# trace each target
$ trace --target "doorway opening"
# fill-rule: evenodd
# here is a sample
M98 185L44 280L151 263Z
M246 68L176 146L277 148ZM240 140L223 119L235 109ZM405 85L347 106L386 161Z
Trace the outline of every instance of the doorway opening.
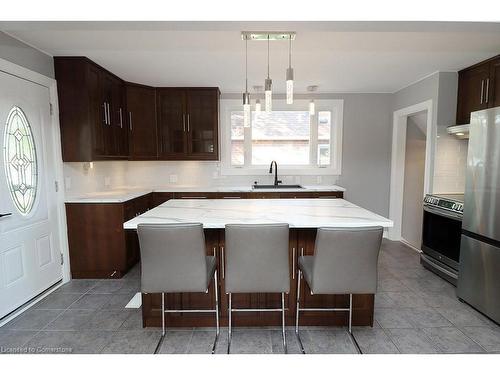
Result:
M401 241L418 250L421 248L423 209L424 186L425 166L426 132L427 111L424 111L408 116L407 120L405 152L404 180L403 187L403 202L401 232Z
M433 122L433 101L429 100L394 112L393 125L390 200L390 217L394 224L388 234L389 239L403 242L420 251L423 208L423 197L431 191L436 132L436 128Z

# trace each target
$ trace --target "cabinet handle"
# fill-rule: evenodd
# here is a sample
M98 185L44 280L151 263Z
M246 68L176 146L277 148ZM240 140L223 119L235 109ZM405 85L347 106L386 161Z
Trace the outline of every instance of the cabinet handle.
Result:
M185 114L183 114L183 132L186 132L186 127Z
M213 247L213 256L216 256L216 247Z
M132 113L133 112L129 111L129 128L131 132L133 128L132 123Z
M225 247L221 246L221 259L222 273L222 277L224 280L225 276L225 261L224 252L224 248Z
M301 256L304 256L304 248L301 248Z
M483 100L484 84L484 80L482 80L481 83L481 89L480 104L483 104Z
M296 278L295 277L295 254L296 250L294 246L292 249L292 279Z
M104 124L107 125L107 117L106 102L103 102L104 116Z
M110 126L112 125L111 122L110 110L110 106L108 102L107 104L107 108L108 118L108 125Z
M485 99L485 103L488 103L489 95L489 78L487 78L486 81L486 90Z
M181 199L207 199L207 196L181 196Z
M122 108L120 108L119 111L120 124L120 128L123 128L123 121L122 112Z
M190 116L191 115L187 114L187 132L191 131L190 130Z

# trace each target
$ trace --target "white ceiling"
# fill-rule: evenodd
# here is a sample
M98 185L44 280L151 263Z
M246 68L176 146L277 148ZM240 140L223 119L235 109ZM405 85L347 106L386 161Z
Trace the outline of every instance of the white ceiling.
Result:
M240 31L297 31L293 46L292 64L295 70L296 92L306 92L307 85L319 85L319 92L394 92L436 71L455 71L500 53L500 23L374 22L0 22L1 30L51 55L85 55L126 80L156 86L219 86L224 93L238 93L244 89L244 43L240 37ZM267 42L249 42L249 86L263 85L266 72ZM271 42L271 74L276 92L284 92L288 42Z

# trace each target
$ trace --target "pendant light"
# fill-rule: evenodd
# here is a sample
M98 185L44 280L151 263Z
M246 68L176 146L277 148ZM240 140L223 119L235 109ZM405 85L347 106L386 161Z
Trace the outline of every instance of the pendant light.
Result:
M261 101L259 96L260 96L263 90L263 86L258 85L254 85L253 88L253 89L256 94L255 109L255 113L260 113L262 109Z
M267 113L273 112L272 111L272 80L270 79L269 70L269 47L270 49L269 40L269 34L267 37L268 46L267 63L267 77L265 80L265 109Z
M315 114L315 105L314 98L312 97L309 103L309 114L310 116L314 116ZM318 86L314 85L310 86L308 86L307 89L308 92L313 93L317 90Z
M293 94L294 76L294 72L292 67L291 66L291 51L292 39L292 35L289 35L289 66L286 71L286 103L288 104L292 104L293 102Z
M246 37L245 42L245 91L243 94L243 119L244 127L246 128L250 127L251 119L250 94L249 96L248 89L248 47L248 40Z

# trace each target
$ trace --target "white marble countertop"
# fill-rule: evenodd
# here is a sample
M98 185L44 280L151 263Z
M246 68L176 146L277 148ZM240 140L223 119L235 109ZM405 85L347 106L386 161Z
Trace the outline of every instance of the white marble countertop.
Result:
M345 191L345 188L335 185L303 185L302 189L254 189L250 186L220 186L216 187L212 186L207 187L181 186L157 187L149 189L131 188L127 188L105 191L89 193L73 197L69 197L65 199L65 203L122 203L152 192L322 192Z
M241 224L278 223L287 222L291 228L346 227L369 226L381 226L385 228L392 227L394 223L390 220L358 206L343 199L315 199L252 199L230 200L200 199L176 199L170 200L151 210L124 223L124 229L136 229L138 224L147 223L184 223L201 222L205 228L219 229L224 228L226 224Z

